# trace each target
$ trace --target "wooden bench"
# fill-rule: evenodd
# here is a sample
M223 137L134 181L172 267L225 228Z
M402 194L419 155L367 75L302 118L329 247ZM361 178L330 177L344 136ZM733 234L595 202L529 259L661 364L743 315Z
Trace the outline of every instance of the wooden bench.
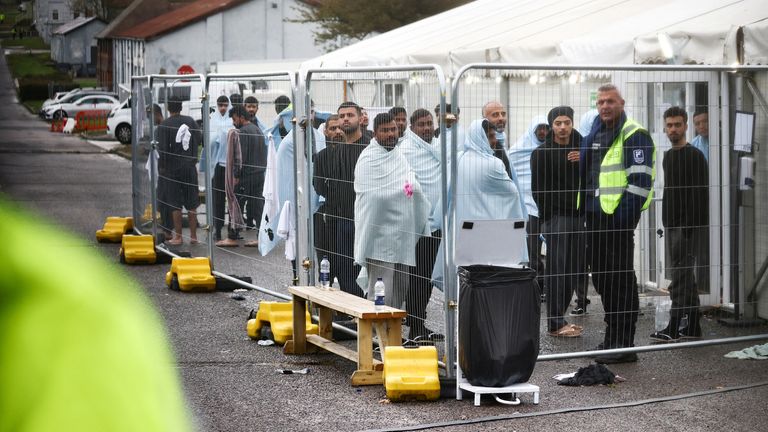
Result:
M383 362L373 359L372 338L374 327L379 338L379 342L382 352L385 346L401 346L401 323L407 312L387 306L376 307L373 302L338 290L327 290L306 286L293 286L288 288L293 298L293 338L284 345L284 352L288 354L300 354L308 352L307 343L311 344L311 349L318 347L357 362L357 369L352 375L351 380L353 386L383 384ZM357 323L358 338L356 351L336 343L332 339L333 310L353 317ZM319 324L319 335L307 335L305 317L307 300L318 308Z

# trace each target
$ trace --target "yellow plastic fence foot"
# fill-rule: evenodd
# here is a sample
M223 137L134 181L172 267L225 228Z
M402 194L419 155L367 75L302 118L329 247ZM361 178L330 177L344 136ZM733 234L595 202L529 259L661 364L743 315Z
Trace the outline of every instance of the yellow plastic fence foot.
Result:
M246 328L248 336L252 339L260 339L261 333L261 329L264 325L269 324L276 344L284 345L286 341L292 339L293 333L293 307L292 302L274 302L262 301L257 312L255 317L248 320ZM307 310L306 319L306 334L318 334L318 326L311 323L311 318Z
M98 242L109 242L116 243L121 242L122 236L133 229L133 217L107 217L103 228L96 231L96 237Z
M147 222L151 221L153 217L152 212L152 204L148 204L145 206L145 210L142 216L142 220L143 222ZM160 220L161 216L159 212L155 212L155 218Z
M154 264L157 260L157 254L155 250L154 239L152 235L122 235L122 245L119 254L120 262L130 264Z
M383 377L387 398L394 401L405 400L437 400L440 396L440 385L438 373L437 349L433 346L425 346L414 348L409 348L397 346L389 346L385 348L383 360L384 364Z
M211 273L210 261L207 257L185 258L173 257L170 271L166 273L165 281L167 286L173 290L179 290L183 292L208 292L215 291L216 285L215 277Z

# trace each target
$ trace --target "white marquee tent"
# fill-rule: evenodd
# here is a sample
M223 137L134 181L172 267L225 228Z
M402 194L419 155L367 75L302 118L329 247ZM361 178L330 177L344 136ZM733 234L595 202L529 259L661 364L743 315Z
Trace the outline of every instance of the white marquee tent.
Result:
M667 61L660 44L660 33L672 45L676 63L722 64L768 64L768 2L761 0L650 0L638 1L616 0L518 0L512 1L478 0L465 5L304 62L301 68L391 65L434 63L440 65L450 76L465 64L477 62L496 62L526 64L619 64L662 63Z

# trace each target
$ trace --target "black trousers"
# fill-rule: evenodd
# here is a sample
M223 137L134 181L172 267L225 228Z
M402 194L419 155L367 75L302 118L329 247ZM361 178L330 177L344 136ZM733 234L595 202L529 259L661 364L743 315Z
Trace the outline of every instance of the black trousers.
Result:
M240 207L243 212L244 220L247 227L254 227L258 230L260 226L261 219L264 206L263 190L265 178L264 173L250 173L241 175L240 181L238 185L238 200Z
M441 239L441 230L433 231L431 236L421 236L417 242L416 247L416 266L412 269L406 299L406 310L408 313L405 324L411 328L415 328L422 332L426 330L424 323L426 319L426 310L432 290L432 274Z
M584 236L582 219L578 217L555 215L543 223L542 226L547 244L547 264L545 282L545 288L547 305L548 327L549 331L555 331L567 324L564 316L575 290L585 283L586 275L585 270L585 258L586 242Z
M356 279L361 267L354 263L354 252L355 224L353 220L338 218L336 222L336 250L339 258L331 262L336 262L336 274L339 281L340 289L345 292L364 298L365 298L364 292L357 284Z
M212 186L213 190L212 199L213 218L214 220L213 227L215 230L215 236L217 240L221 239L221 231L224 225L226 201L225 180L225 174L226 168L218 163L214 170L214 174L212 180Z
M667 247L670 251L671 261L669 268L671 275L671 282L669 286L670 297L672 302L671 316L683 316L689 308L698 308L700 304L699 299L695 272L696 256L699 247L695 229L687 228L666 228L665 233Z
M535 216L530 216L527 225L526 223L527 241L527 247L529 255L529 265L537 274L537 281L540 287L544 284L545 266L541 252L542 246L541 234L543 233L541 220Z
M605 314L606 329L604 341L605 348L626 347L633 347L639 306L638 293L633 265L634 245L634 229L615 230L611 215L587 213L587 231L589 258L594 286L601 298Z

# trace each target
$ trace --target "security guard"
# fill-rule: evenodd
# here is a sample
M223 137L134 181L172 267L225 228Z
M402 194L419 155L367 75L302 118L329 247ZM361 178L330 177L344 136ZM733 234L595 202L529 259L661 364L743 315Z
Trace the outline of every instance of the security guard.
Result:
M579 201L585 212L588 236L588 252L593 284L602 301L607 325L604 340L597 349L609 349L633 346L639 306L636 278L633 267L634 247L634 231L639 221L641 212L647 208L652 198L652 187L655 174L655 146L649 133L637 122L627 117L624 111L624 101L616 86L609 84L601 86L598 90L596 103L599 115L595 120L590 133L582 142L580 160L581 192ZM635 352L626 354L598 355L595 362L607 364L638 361Z

